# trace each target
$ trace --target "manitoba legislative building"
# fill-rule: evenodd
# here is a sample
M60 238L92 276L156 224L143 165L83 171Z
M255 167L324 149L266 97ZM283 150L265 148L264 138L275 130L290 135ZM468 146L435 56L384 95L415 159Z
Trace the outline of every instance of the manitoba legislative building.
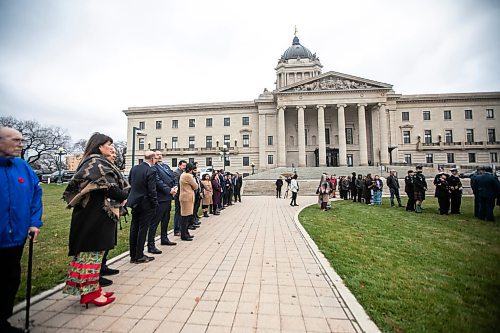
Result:
M276 85L273 91L264 90L256 99L249 101L132 107L124 111L128 120L127 168L142 161L145 150L158 149L163 153L163 161L175 168L179 160L196 161L200 167L212 166L221 170L225 159L226 170L248 174L254 171L283 167L303 167L389 165L408 165L423 164L428 166L441 165L466 168L478 165L497 165L500 152L500 140L497 135L500 123L500 92L462 93L404 95L394 92L393 85L333 71L324 72L319 57L301 44L298 37L294 37L292 44L281 56L276 66Z

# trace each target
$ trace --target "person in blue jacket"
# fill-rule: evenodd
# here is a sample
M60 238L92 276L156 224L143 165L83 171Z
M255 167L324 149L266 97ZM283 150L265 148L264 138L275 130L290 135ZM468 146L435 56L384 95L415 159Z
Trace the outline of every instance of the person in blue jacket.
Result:
M21 270L20 263L25 242L31 232L35 233L33 239L37 238L42 222L42 191L39 185L39 179L28 163L19 157L23 148L23 141L22 134L17 130L6 127L0 127L0 261L2 265L2 272L0 276L0 332L25 332L21 329L12 327L7 319L12 315L15 297L20 284Z

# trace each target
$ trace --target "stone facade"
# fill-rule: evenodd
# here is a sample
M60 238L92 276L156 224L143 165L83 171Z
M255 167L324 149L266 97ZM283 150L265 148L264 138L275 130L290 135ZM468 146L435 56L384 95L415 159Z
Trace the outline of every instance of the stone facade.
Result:
M124 111L128 119L127 169L131 167L132 147L135 140L135 165L139 162L146 149L161 149L167 164L174 164L181 159L196 161L203 167L211 163L216 168L223 168L222 146L227 145L226 169L243 173L283 166L342 166L403 164L439 164L467 167L478 165L498 165L500 148L498 112L500 112L500 92L414 95L402 95L394 92L392 85L332 71L322 73L320 60L300 43L295 36L292 46L284 52L276 68L276 88L273 92L265 90L254 101L141 107L131 107Z

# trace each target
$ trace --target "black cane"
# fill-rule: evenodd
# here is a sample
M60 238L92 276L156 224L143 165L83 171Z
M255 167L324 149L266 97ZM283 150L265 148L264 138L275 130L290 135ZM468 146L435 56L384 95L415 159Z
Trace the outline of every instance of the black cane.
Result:
M28 268L27 280L26 301L26 308L25 331L26 333L30 332L29 328L29 324L30 302L31 296L32 282L32 270L33 248L33 244L35 232L31 231L29 234L30 236L29 245Z

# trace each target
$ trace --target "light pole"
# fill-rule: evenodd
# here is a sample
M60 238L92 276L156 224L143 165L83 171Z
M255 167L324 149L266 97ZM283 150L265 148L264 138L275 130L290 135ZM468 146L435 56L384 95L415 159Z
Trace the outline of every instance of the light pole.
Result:
M251 165L252 171L252 175L256 174L255 173L254 169L255 171L255 165L253 162Z
M135 142L137 134L138 134L137 131L142 130L138 127L133 127L132 147L132 154L131 169L134 165L135 161Z
M229 150L227 146L228 145L223 145L221 149L220 147L220 153L221 157L223 160L223 168L225 174L226 159L226 157L229 153Z
M59 174L57 183L60 185L62 182L62 169L61 171L62 163L62 155L65 155L64 149L61 146L58 150L58 152L56 153L59 157L58 162L58 168Z

